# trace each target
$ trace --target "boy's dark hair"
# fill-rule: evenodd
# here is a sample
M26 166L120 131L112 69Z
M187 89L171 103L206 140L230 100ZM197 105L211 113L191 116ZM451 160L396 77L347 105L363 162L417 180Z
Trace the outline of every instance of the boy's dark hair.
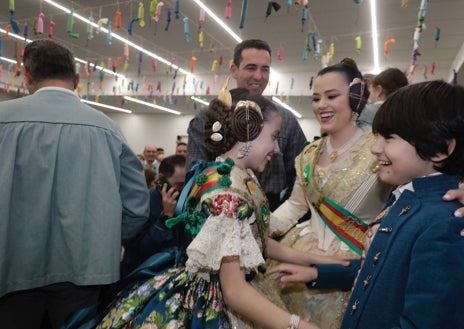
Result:
M262 40L258 39L249 39L243 41L235 46L234 50L233 59L233 63L238 67L243 58L242 55L243 50L247 49L251 49L266 50L269 54L271 57L271 49L268 43Z
M464 88L457 85L452 85L443 81L436 81L417 83L401 88L389 96L379 109L374 119L372 128L374 133L386 137L396 134L415 147L418 156L424 160L429 160L438 154L448 154L448 146L451 139L456 139L456 146L452 153L445 159L433 167L438 171L448 174L454 174L463 177L464 171Z
M186 160L185 156L181 155L171 155L166 157L161 161L158 169L159 173L163 175L164 177L169 178L173 175L175 171L175 167L185 167L186 165Z

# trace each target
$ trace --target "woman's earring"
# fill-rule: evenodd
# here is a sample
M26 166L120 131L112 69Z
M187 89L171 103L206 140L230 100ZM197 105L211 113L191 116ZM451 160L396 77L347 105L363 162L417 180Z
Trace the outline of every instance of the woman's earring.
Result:
M239 149L239 150L237 154L237 158L240 159L244 158L248 155L250 150L252 146L252 143L249 141L248 141L242 145Z

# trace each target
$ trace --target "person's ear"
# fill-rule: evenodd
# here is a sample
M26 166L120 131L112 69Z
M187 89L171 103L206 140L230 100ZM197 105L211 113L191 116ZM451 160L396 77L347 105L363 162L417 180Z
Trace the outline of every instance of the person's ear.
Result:
M238 75L239 68L238 67L235 63L232 63L230 67L231 76L235 79L237 79Z
M435 162L439 162L442 161L450 156L453 152L456 146L456 141L453 137L448 143L448 150L447 154L441 153L439 153L431 158L431 161Z
M25 66L24 69L24 75L26 84L30 84L29 85L33 82L33 79L29 71Z
M78 86L80 79L80 75L78 72L75 76L73 89L76 90Z

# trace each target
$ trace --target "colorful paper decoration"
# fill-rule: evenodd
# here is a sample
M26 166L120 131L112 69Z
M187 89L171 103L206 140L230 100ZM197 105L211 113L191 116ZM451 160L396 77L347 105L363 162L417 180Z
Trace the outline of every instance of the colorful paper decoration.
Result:
M248 4L248 0L242 0L242 8L240 21L239 28L242 29L244 28L247 12Z
M107 41L107 45L111 45L112 43L112 27L111 22L109 25L108 23L107 31L107 35L106 39Z
M225 18L226 20L230 20L232 11L232 0L227 0L227 3L225 9Z
M156 6L155 16L154 16L153 20L156 22L158 22L160 18L161 14L162 8L164 5L164 4L161 0Z
M53 39L53 29L55 25L56 25L54 21L50 21L48 28L48 37L49 39Z
M356 47L356 51L359 55L360 54L362 47L362 39L360 35L359 35L355 37Z
M158 2L157 0L151 0L150 3L149 11L150 19L154 19L156 11L156 7Z
M302 33L304 30L305 22L307 21L308 17L309 6L308 5L304 5L301 14L301 25L302 23L301 29Z
M183 19L184 25L184 33L186 37L186 42L191 42L192 39L190 35L189 25L189 21L188 17L184 17Z
M136 18L132 18L128 25L128 33L131 37L132 34L133 24L139 21L139 19L137 16Z
M198 34L198 39L200 47L203 48L204 46L204 33L202 29Z
M121 12L118 8L115 13L114 24L114 31L117 32L121 27Z
M174 8L175 18L178 19L181 17L179 15L180 11L180 0L175 0Z
M144 13L144 5L142 1L139 2L138 13L139 25L140 27L144 27L145 26Z
M73 15L74 17L74 9L71 7L70 13L68 19L67 28L67 32L70 37L77 39L79 38L79 33L77 33L73 32L73 28L74 20Z
M278 2L274 1L269 1L267 6L265 20L266 21L268 17L272 14L272 10L276 11L275 12L279 11L281 7Z
M277 59L278 61L282 61L283 59L283 53L284 49L283 45L280 45L277 53Z
M384 44L384 56L387 57L389 56L390 52L390 46L395 43L395 39L393 38L389 38L391 39L386 40Z
M44 25L43 21L44 13L40 13L38 16L37 25L37 34L42 35L43 33Z
M168 8L167 12L166 23L165 29L163 30L168 31L170 26L171 20L171 12Z
M190 60L190 72L193 74L195 70L195 63L197 60L198 59L194 56L192 56Z

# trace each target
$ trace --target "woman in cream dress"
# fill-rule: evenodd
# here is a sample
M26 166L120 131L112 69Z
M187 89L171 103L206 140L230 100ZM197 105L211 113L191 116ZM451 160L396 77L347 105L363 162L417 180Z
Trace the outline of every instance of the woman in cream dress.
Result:
M377 176L377 160L370 152L370 147L374 141L370 126L362 128L356 126L356 120L364 106L369 94L355 63L350 60L322 69L315 80L313 98L313 110L327 136L307 145L295 161L297 176L291 197L272 214L270 227L272 236L281 237L281 242L294 248L324 255L339 255L357 257L361 254L365 230L384 206L392 187L381 183ZM298 314L304 314L323 329L339 328L347 292L335 289L327 290L310 289L304 284L294 283L283 286L270 276L263 284L268 289L278 289L289 310ZM311 217L308 221L295 225L308 210L311 209ZM313 283L317 288L317 279Z

